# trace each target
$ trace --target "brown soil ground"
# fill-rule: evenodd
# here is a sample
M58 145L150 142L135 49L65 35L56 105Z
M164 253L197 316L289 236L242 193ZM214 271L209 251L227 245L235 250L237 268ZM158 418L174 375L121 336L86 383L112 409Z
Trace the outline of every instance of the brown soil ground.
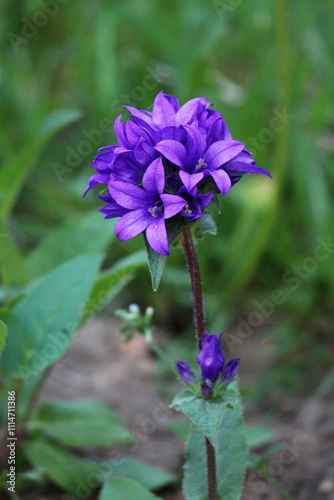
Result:
M90 398L103 401L112 407L136 436L139 443L134 449L115 448L99 450L82 450L86 454L96 453L105 458L112 458L125 452L176 474L181 475L183 458L183 443L167 426L167 421L181 417L168 408L169 398L162 397L157 388L156 379L157 363L144 339L138 334L128 345L123 345L117 322L99 318L91 321L79 332L70 349L54 368L43 388L40 400ZM248 471L242 500L283 500L287 498L296 500L334 500L334 398L312 396L301 400L291 399L284 401L280 411L270 423L275 437L260 452L274 444L281 444L282 448L271 456L266 462L274 480L268 480L258 472ZM238 352L242 359L241 384L248 383L265 367L267 362L262 349L250 338L241 348L246 353ZM19 496L24 500L66 500L70 497L57 490L48 489L44 491L30 491ZM261 425L263 410L254 405L245 411L246 424ZM177 486L156 494L161 498L168 500L180 500L185 499ZM278 491L273 484L275 480L279 481L290 495L290 498ZM93 494L89 500L96 500L97 496Z

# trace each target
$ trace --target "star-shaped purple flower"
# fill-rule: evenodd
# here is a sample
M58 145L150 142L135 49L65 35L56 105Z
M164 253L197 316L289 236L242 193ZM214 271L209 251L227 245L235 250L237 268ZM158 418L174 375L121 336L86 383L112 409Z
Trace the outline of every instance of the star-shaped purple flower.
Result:
M115 226L115 232L119 239L123 241L130 239L145 231L147 240L152 249L163 255L169 255L168 241L165 220L170 218L181 212L187 203L184 199L177 195L164 193L165 181L164 167L160 157L151 163L144 174L142 180L142 188L127 182L116 181L109 184L109 193L112 199L123 209L125 213L121 212L122 216ZM109 208L114 213L115 205ZM107 207L104 211L106 214Z
M215 184L223 196L228 192L232 185L232 180L227 170L232 170L236 172L248 173L264 173L271 176L265 169L258 167L249 164L247 153L243 155L239 156L245 149L245 145L241 142L230 139L224 139L213 142L208 146L206 131L197 121L192 124L184 126L186 134L184 143L174 140L162 140L154 148L173 164L180 167L179 175L188 192L189 192L202 181L211 176ZM231 165L233 159L235 162Z

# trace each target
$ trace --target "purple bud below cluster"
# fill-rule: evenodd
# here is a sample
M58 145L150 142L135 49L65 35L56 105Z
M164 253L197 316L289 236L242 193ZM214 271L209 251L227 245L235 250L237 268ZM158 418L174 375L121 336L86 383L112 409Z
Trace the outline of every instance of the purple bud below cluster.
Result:
M182 361L175 361L175 366L180 376L186 383L191 384L195 376L192 370L188 364Z
M155 99L152 111L139 110L126 105L131 117L123 123L121 114L115 121L115 130L118 144L101 148L92 164L96 172L89 180L88 186L84 194L96 184L105 184L109 187L107 196L99 197L108 204L100 211L108 218L121 217L115 228L116 234L122 242L145 232L147 240L152 249L163 255L169 254L165 220L178 216L184 224L204 216L202 210L208 206L214 193L221 193L224 197L232 186L248 173L271 175L266 170L256 165L251 153L247 150L242 142L234 140L222 115L211 108L211 104L203 97L195 98L180 106L176 98L160 92Z
M221 345L221 338L222 334L218 337L214 335L209 335L205 332L202 342L202 348L197 358L197 361L200 367L202 377L201 388L202 395L206 397L212 393L214 384L217 383L230 383L236 374L240 362L239 358L233 358L225 364L224 354ZM175 364L177 370L180 376L187 384L191 384L196 377L190 366L182 361L177 361Z
M209 381L213 384L221 373L224 365L224 356L220 341L221 335L219 338L214 335L208 335L206 332L202 341L202 348L197 358L197 362L199 363L202 375L203 381Z
M228 383L231 382L235 375L239 366L240 362L239 358L233 358L224 366L222 372L222 379Z

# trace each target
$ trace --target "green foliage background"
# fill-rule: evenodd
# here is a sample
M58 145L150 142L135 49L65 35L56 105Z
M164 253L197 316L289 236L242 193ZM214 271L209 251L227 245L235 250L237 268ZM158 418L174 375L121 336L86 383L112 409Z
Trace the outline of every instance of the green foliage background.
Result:
M97 189L82 200L81 195L92 172L91 163L98 148L113 143L115 138L110 126L125 104L149 109L156 94L161 90L174 95L182 102L196 96L206 96L225 117L235 138L244 142L255 155L257 163L272 172L273 180L249 175L233 188L222 202L222 214L215 214L218 236L207 235L199 244L208 317L212 333L237 327L240 317L248 321L251 313L260 309L253 301L266 302L268 311L253 331L270 335L277 346L275 353L279 368L266 381L291 386L306 372L318 380L332 365L334 288L334 247L322 251L322 260L314 258L319 238L334 243L333 193L334 109L333 105L334 71L333 66L334 40L332 34L334 8L332 1L244 0L191 0L175 1L149 0L7 1L3 0L0 25L2 45L0 111L1 122L0 155L3 166L0 171L0 259L3 283L7 285L27 282L33 262L34 275L38 274L38 263L32 252L41 240L70 217L88 219L92 209L100 207ZM189 290L181 251L173 250L158 294L151 292L148 270L141 271L123 296L124 302L132 301L155 306L158 322L180 332L187 328L191 318ZM143 239L139 237L127 243L114 242L109 247L108 264L143 247ZM100 216L100 234L113 231L113 224ZM58 131L58 122L69 124ZM272 120L288 112L288 118ZM95 226L92 238L97 238Z

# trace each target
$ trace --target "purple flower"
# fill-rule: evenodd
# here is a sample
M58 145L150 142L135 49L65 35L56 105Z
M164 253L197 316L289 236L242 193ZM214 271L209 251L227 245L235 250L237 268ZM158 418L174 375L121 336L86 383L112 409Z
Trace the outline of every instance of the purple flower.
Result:
M192 380L195 376L192 370L188 364L182 361L175 361L175 366L180 376L186 383L191 384Z
M202 344L202 348L197 358L197 360L200 366L204 385L208 382L210 387L216 382L219 377L224 382L229 383L234 377L237 371L240 362L239 358L234 358L225 364L224 365L225 360L223 351L221 346L221 342L220 340L222 335L221 333L218 339L215 335L209 335L205 332Z
M223 367L222 374L222 380L228 383L233 379L237 371L240 362L239 358L233 358Z
M245 145L241 142L224 137L216 141L211 142L212 137L208 136L204 127L198 122L194 122L190 125L186 125L183 127L185 131L185 138L183 142L175 140L164 140L158 143L154 148L173 164L180 168L179 173L180 178L189 193L197 185L204 182L208 177L212 178L215 187L221 192L223 196L228 192L232 185L232 180L229 172L238 174L249 173L263 173L269 176L271 175L263 168L255 166L250 154L245 149Z
M122 217L117 223L115 231L120 240L127 240L145 231L148 242L154 251L168 256L168 240L166 231L165 220L178 215L185 224L203 216L202 210L208 206L215 191L223 195L247 173L271 175L264 169L257 166L242 142L234 140L222 115L210 108L211 104L204 97L194 98L180 106L176 98L160 92L155 98L152 111L139 110L129 106L125 106L130 113L130 118L122 123L122 114L116 118L114 127L117 138L117 144L101 148L93 162L93 167L96 172L88 181L88 186L84 194L97 184L107 184L109 193L99 197L108 204L101 211L107 218Z
M218 339L215 335L209 335L205 332L202 344L202 348L197 358L197 362L198 362L200 366L203 379L204 382L208 380L213 384L217 379L219 375L222 371L224 364L224 356L220 341L221 335Z
M165 220L172 217L182 211L187 202L184 199L177 195L163 193L165 185L165 176L161 157L151 163L142 178L142 188L127 182L118 181L114 181L109 184L109 192L112 200L109 206L105 207L103 210L107 217L113 214L119 209L119 213L116 215L121 215L121 219L116 223L115 232L120 240L124 241L134 237L146 230L146 235L148 242L153 249L157 252L164 255L169 255L168 241Z
M202 342L202 347L200 352L198 355L197 360L201 370L202 378L200 386L200 390L203 396L207 397L211 395L215 384L221 385L225 383L227 384L231 382L237 371L240 362L239 358L234 358L225 364L225 359L221 344L221 338L222 334L218 337L214 335L209 335L205 332ZM175 365L178 372L181 377L186 383L191 384L196 377L191 368L188 364L182 361L176 361Z

